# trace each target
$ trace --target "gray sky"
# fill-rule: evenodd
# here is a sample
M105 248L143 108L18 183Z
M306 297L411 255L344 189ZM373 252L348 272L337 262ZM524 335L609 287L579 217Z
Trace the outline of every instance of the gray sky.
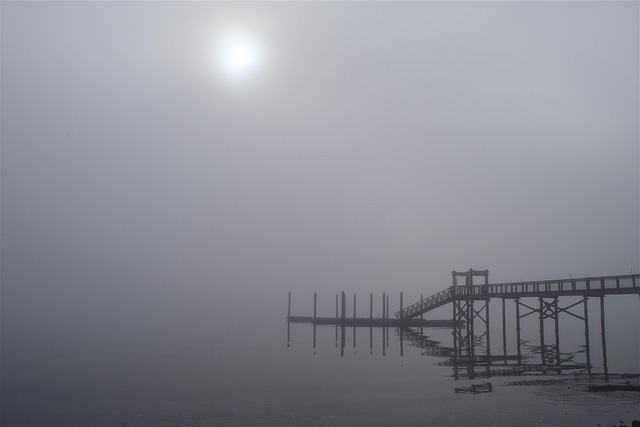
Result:
M451 269L489 268L491 282L639 272L639 11L637 2L346 2L219 3L201 2L1 2L2 310L4 333L48 334L61 330L125 333L129 325L161 333L169 325L184 331L209 327L213 318L240 311L259 319L255 304L265 302L281 310L290 289L297 294L382 291L435 292L449 286ZM249 76L229 77L217 62L221 39L235 30L243 30L260 49L260 62Z

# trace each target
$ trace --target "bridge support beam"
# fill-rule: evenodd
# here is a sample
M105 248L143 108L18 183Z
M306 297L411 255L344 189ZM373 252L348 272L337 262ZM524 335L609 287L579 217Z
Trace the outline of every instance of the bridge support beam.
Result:
M602 344L603 366L605 375L609 374L608 373L607 355L606 348L606 341L605 324L604 301L604 295L601 295L600 298L601 325L601 336Z
M453 304L453 335L454 353L453 358L454 376L457 376L457 365L465 365L467 369L469 378L475 378L475 363L486 363L486 374L490 376L492 360L491 356L489 311L490 301L485 292L475 292L477 288L473 283L474 276L484 276L484 290L488 285L488 270L479 271L470 269L466 272L453 272L453 285L452 290ZM480 319L484 325L484 331L480 338L486 339L486 355L482 356L476 356L475 351L477 329L475 322L476 318ZM465 276L465 287L457 286L457 276ZM481 306L476 310L475 301ZM477 298L481 295L485 297L483 299Z
M506 335L506 321L505 302L505 298L502 298L502 319L503 345L503 349L504 363L506 366L507 362L507 356Z
M423 294L421 294L420 297L420 301L421 307L423 306L424 302ZM420 332L422 336L424 333L422 324L420 327ZM424 320L424 313L421 313L420 316L421 321Z
M559 326L558 297L554 297L554 314L555 326L554 330L555 334L555 347L556 345L555 351L556 365L560 365L560 353Z
M589 331L588 308L588 297L584 296L583 298L584 312L584 324L585 344L586 360L588 373L591 374L590 350L589 335Z
M540 342L541 362L542 366L546 364L545 350L544 323L544 311L543 306L544 302L542 297L539 297L539 312Z
M521 337L520 318L521 320L520 311L520 300L521 299L517 298L514 300L516 304L516 330L517 350L518 364L521 364L522 360L521 347Z
M485 300L485 314L486 338L486 343L487 365L487 375L490 376L491 370L490 370L492 362L491 351L490 326L490 298L487 296ZM488 270L484 270L487 274L484 274L484 285L486 290L489 284L488 279ZM470 271L470 274L473 274L473 271Z
M317 317L317 294L318 293L314 292L314 297L313 320L314 318L313 327L313 347L315 350L316 346L316 323L315 321Z

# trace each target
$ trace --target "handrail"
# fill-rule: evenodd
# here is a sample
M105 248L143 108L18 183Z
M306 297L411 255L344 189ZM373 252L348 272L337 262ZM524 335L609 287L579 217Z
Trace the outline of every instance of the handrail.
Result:
M407 307L396 313L395 317L401 319L411 318L443 304L456 297L475 296L498 297L502 295L509 295L541 293L545 292L550 293L562 292L569 293L574 292L578 295L583 295L592 291L603 291L608 290L612 293L621 293L613 289L636 289L640 295L640 274L628 274L615 276L600 276L581 278L558 279L537 281L508 282L467 286L465 285L449 287L429 297Z
M413 317L413 315L422 311L426 308L428 308L444 301L452 297L452 286L444 290L437 293L431 296L403 309L395 314L396 318L403 318Z

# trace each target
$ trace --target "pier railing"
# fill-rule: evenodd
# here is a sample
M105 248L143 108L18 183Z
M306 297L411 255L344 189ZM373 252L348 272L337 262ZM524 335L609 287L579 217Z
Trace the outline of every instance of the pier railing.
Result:
M452 292L453 286L446 289L403 309L402 311L395 313L395 317L400 319L411 318L433 309L451 302L453 293Z
M410 319L455 300L477 300L497 298L541 297L546 298L562 296L598 296L616 294L640 294L640 274L629 274L625 275L561 279L538 281L509 282L492 284L452 286L429 297L407 307L396 313L395 317L399 319Z
M624 293L638 293L640 282L640 274L630 274L628 275L591 277L584 278L552 280L542 281L520 282L491 284L487 285L477 285L480 287L487 288L479 292L491 297L516 296L543 296L586 295L594 295Z

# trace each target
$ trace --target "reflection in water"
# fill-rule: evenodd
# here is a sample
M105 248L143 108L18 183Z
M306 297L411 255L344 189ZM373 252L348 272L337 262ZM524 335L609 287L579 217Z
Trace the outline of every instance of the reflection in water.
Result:
M452 375L456 380L530 374L544 374L591 373L591 368L584 360L589 350L586 345L582 345L575 351L561 351L557 344L546 344L542 347L525 340L520 341L520 355L487 354L486 332L474 338L474 351L468 351L461 346L448 347L426 335L423 327L407 328L374 327L381 330L382 341L381 345L382 355L386 356L391 333L395 334L398 339L400 356L404 357L404 347L408 345L419 350L422 355L444 359L436 365L452 367ZM335 345L340 347L340 356L344 357L347 341L348 327L335 325ZM472 393L487 392L482 385L472 384L468 390L462 388L457 392L468 392ZM369 353L373 354L374 345L373 338L373 326L369 326ZM316 337L317 325L313 324L313 349L317 346ZM356 327L352 327L353 333L353 347L356 348ZM290 339L290 327L288 323L288 338ZM605 378L608 373L605 368Z
M487 383L473 384L468 387L454 388L455 393L468 393L475 394L484 393L488 393L493 391L493 386L491 382L485 382Z

